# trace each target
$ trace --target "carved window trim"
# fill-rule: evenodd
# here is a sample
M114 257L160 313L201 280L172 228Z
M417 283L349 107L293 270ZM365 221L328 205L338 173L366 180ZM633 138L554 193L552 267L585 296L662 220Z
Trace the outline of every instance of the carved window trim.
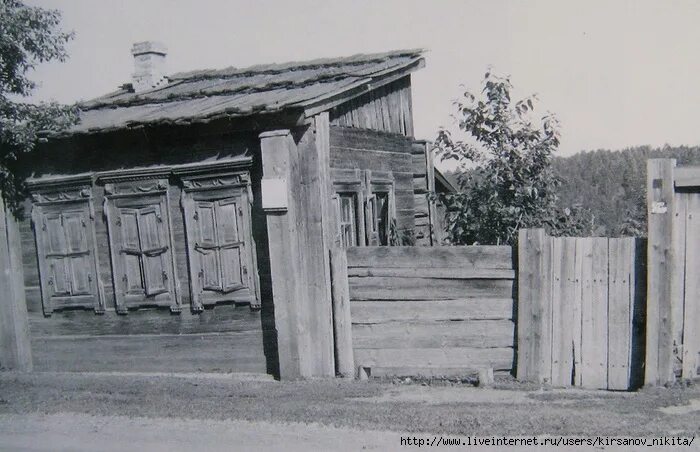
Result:
M117 314L127 314L129 308L168 307L172 313L182 312L180 283L177 272L169 192L170 185L168 178L172 168L153 169L109 172L98 175L97 180L104 185L104 197L103 210L107 225L115 302ZM165 234L157 236L166 241L164 253L168 253L167 266L163 271L163 280L167 287L167 292L158 293L149 298L147 286L143 289L147 292L140 298L129 294L126 285L126 258L121 256L121 245L115 240L122 237L123 231L119 222L120 209L132 209L141 210L157 206L159 210L158 221L164 223ZM142 268L141 274L144 278L143 261L145 257L141 256L139 261ZM158 297L164 293L168 293L167 297Z
M94 309L95 313L101 314L105 313L104 289L100 276L95 225L92 178L91 174L45 179L29 179L27 183L32 201L31 217L36 247L43 312L45 316L51 316L54 311L73 308ZM68 233L68 226L64 226L64 219L68 217L68 213L77 213L82 216L81 225L85 230L82 236L85 241L85 250L71 252L67 248L57 253L51 253L46 223L48 217L52 216L60 219L61 235ZM56 282L53 278L48 259L49 254L71 260L70 264L63 269L68 271L70 289L66 296L52 295ZM89 262L86 272L87 294L84 289L73 292L75 273L72 260L86 255ZM70 238L64 235L66 248Z
M260 309L260 287L255 243L252 232L252 213L251 209L253 198L250 175L247 169L250 162L244 162L237 165L229 165L183 168L172 171L180 180L182 188L180 202L185 222L189 274L190 280L191 309L195 312L201 312L205 305L212 306L222 301L249 302L251 309ZM216 203L232 198L239 198L237 217L240 222L243 248L245 262L241 262L243 274L247 277L247 286L231 294L224 291L218 296L211 294L207 297L204 296L204 285L200 277L203 271L197 257L196 241L193 235L198 228L195 224L197 217L196 203L204 201Z

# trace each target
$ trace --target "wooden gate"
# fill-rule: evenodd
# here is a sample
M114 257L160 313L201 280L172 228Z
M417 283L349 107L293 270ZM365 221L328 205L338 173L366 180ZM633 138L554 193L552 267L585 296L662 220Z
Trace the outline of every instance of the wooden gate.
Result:
M662 384L674 381L679 375L683 378L696 378L699 372L700 356L700 167L677 167L674 159L653 159L648 161L647 187L649 226L649 260L647 338L645 384Z
M518 351L517 374L519 379L549 383L555 386L580 386L590 388L625 390L635 387L640 383L643 336L642 322L644 286L642 240L633 238L558 238L546 236L543 229L520 230L518 276Z

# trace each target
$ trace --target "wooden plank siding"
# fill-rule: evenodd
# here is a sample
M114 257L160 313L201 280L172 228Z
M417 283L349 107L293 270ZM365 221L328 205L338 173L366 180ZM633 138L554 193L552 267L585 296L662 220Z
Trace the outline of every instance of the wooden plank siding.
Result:
M642 288L644 255L640 239L630 238L567 238L548 237L540 230L521 230L519 242L518 341L518 378L558 386L579 386L596 389L627 390L638 386L644 362L639 357L640 344L645 340L637 326L645 314L642 307L645 294Z
M54 311L50 317L43 315L34 233L28 214L19 224L24 274L24 289L32 337L31 344L36 370L194 371L278 372L276 338L270 287L265 224L259 203L261 170L257 134L224 132L219 123L182 128L172 127L155 128L140 132L129 131L76 138L55 142L51 151L42 148L22 163L24 167L31 168L34 177L58 177L72 174L214 161L245 156L255 157L250 168L253 197L252 215L253 237L256 244L262 303L261 310L251 310L248 305L224 303L197 313L190 311L190 293L184 220L180 204L181 188L174 180L168 186L169 215L172 227L175 275L183 310L175 315L163 308L142 308L123 315L116 314L110 257L108 229L103 212L105 193L103 185L95 184L92 189L95 231L99 259L98 280L104 290L106 312L101 316L87 310ZM24 210L31 213L31 201L26 201Z
M330 123L334 126L350 127L364 129L369 129L398 134L409 137L413 137L413 127L411 85L410 76L406 76L351 100L330 110Z
M513 260L511 247L480 246L468 247L418 247L354 247L347 250L348 279L355 365L371 375L465 377L487 368L509 373L513 368L515 327L513 313Z

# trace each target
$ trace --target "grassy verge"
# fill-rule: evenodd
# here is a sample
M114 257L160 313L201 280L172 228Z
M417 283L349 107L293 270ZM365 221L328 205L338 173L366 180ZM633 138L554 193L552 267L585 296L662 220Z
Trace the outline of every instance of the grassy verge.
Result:
M700 387L696 386L646 390L636 393L617 393L575 390L535 390L530 386L504 381L490 389L475 389L471 385L418 383L397 381L372 381L366 382L331 380L292 382L238 381L160 376L155 377L83 374L42 374L24 375L0 373L0 413L47 413L70 412L104 415L123 415L135 417L172 417L194 419L225 419L262 420L276 422L313 422L328 425L377 430L444 433L464 435L571 435L644 436L668 434L700 435L700 411L676 415L663 414L659 407L689 404L691 400L700 399Z

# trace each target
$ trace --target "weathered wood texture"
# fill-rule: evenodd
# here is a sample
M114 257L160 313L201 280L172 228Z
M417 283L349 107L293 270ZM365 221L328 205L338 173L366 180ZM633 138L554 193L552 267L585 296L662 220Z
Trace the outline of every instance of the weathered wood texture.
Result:
M546 236L543 230L520 230L519 245L518 337L518 378L558 386L580 386L591 388L626 390L635 387L643 363L638 357L640 344L643 340L635 326L644 312L639 308L645 297L638 280L645 277L639 266L645 259L638 238L556 238Z
M331 125L367 129L404 135L409 137L413 136L413 128L412 105L410 76L405 76L393 82L383 86L332 109L330 113Z
M700 280L698 276L700 272L700 167L675 167L673 171L674 193L673 197L672 240L674 264L672 270L672 290L677 299L672 300L671 312L672 316L672 337L675 344L681 344L681 347L674 347L674 354L671 358L674 364L673 372L685 379L696 378L700 370ZM649 171L656 171L657 162ZM651 222L650 224L650 242L652 238ZM656 235L655 242L662 240ZM659 277L659 272L653 273Z
M415 227L414 232L417 246L433 246L440 245L443 239L442 223L437 217L437 209L434 201L430 199L431 194L435 192L435 178L433 156L430 143L423 141L415 141L412 146L414 199L415 209Z
M24 371L32 371L32 359L27 310L25 298L21 245L21 240L18 221L10 210L6 208L0 191L0 289L2 293L0 297L0 368Z
M500 371L512 371L514 355L513 286L514 277L511 247L470 247L354 247L347 250L348 279L355 365L370 375L401 375L465 377L485 367Z
M175 335L128 335L106 336L32 336L32 348L34 353L35 371L59 371L78 372L83 371L176 372L243 372L266 373L266 363L260 352L263 348L262 336L257 331L224 333Z
M673 176L675 164L675 160L667 159L650 159L647 163L648 238L648 263L646 349L645 384L654 385L673 381L673 304L682 300L673 298L678 289L674 276L677 270L676 251L674 244L675 236L678 232L673 224L675 212Z
M194 125L186 128L163 127L88 136L52 142L52 149L41 148L21 162L23 168L33 172L33 177L55 177L83 173L133 169L205 162L209 163L246 156L254 157L249 171L252 183L253 201L251 212L260 281L261 310L251 310L248 305L220 304L197 315L190 310L190 292L186 234L180 201L181 191L177 181L171 181L168 191L175 271L184 310L180 314L172 315L167 308L143 308L121 315L116 314L107 226L102 210L105 193L102 184L93 185L92 191L95 214L95 231L99 264L98 279L104 290L106 312L99 316L88 310L71 310L55 311L50 318L43 315L34 231L27 215L19 224L26 300L31 334L37 337L61 337L51 345L51 369L72 370L72 352L84 347L84 365L97 371L100 361L108 358L96 356L92 362L90 356L94 349L88 340L70 341L75 338L118 336L122 337L165 334L182 335L179 339L174 336L167 342L176 348L182 343L181 356L184 361L198 359L187 353L201 353L190 346L191 338L187 334L227 333L243 333L260 337L254 341L246 341L250 348L243 353L242 348L220 351L221 363L208 368L237 369L238 352L244 361L252 362L250 356L255 355L256 367L278 376L277 350L270 282L266 224L260 203L260 180L262 171L257 133L231 133L229 123L213 122L207 125ZM31 344L38 368L48 368L41 362L49 356L43 348L46 342L33 340ZM126 360L120 369L118 354L111 369L129 371ZM31 212L30 201L25 204L25 212ZM193 366L183 365L190 370L196 370ZM200 351L206 354L214 351Z
M285 179L287 183L286 194L289 204L285 211L267 211L268 245L271 258L270 267L280 365L280 377L286 379L334 375L333 340L330 288L329 244L325 241L323 207L318 204L323 189L328 188L320 176L319 148L315 145L314 130L309 128L294 137L290 131L277 131L260 134L264 177Z
M355 368L353 352L352 331L352 326L348 278L347 257L344 249L338 247L331 249L331 267L334 339L335 347L336 374L345 377L353 377Z
M409 235L413 234L415 221L414 192L413 181L412 140L398 134L331 125L329 130L330 154L330 164L333 183L355 179L364 185L364 177L361 172L371 171L371 175L381 175L392 178L395 197L396 225L400 234ZM362 184L363 189L367 188Z

